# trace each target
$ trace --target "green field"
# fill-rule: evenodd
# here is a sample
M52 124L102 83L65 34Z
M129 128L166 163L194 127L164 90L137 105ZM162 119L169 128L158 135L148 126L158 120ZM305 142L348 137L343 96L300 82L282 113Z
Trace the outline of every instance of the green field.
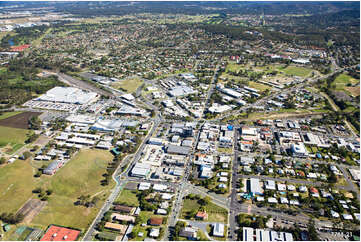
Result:
M137 192L125 189L121 191L115 201L116 202L118 202L122 204L127 204L129 206L139 206L139 202L137 196L136 198L136 193Z
M138 77L134 78L131 78L122 80L121 82L114 83L113 82L112 87L118 89L122 89L126 91L127 93L131 93L135 92L137 88L141 85L142 85L143 81L139 78Z
M279 68L279 70L284 72L287 75L303 77L309 76L312 71L312 69L301 67L293 66L289 66L285 68Z
M248 86L252 88L254 88L260 91L261 92L262 92L268 89L269 91L271 88L272 87L263 84L261 83L256 82L252 81L249 81Z
M21 111L14 111L12 112L5 112L1 114L0 115L0 120L8 118L16 115L22 113Z
M343 74L338 75L331 85L335 90L342 91L346 92L346 93L355 97L360 95L360 86L356 84L359 84L359 80L356 79L348 75L343 73Z
M22 129L12 128L8 127L0 126L0 148L8 145L12 147L10 148L5 151L6 153L10 153L15 151L23 146L29 132L28 130Z
M0 213L7 212L16 212L32 195L32 191L35 187L35 181L33 178L33 172L32 168L29 163L21 160L17 160L13 163L0 167Z
M208 214L208 222L220 222L227 223L227 221L228 213L226 209L215 204L211 202L203 208L205 209L205 210ZM183 219L187 217L187 213L193 210L198 211L200 211L199 210L201 206L198 202L198 200L195 200L185 199L183 205L183 207L181 211L181 218L183 218Z
M45 227L51 224L73 227L84 230L91 223L98 211L98 207L100 207L102 202L108 197L110 190L114 185L114 180L107 186L101 186L100 182L103 178L102 176L105 172L107 163L112 160L112 156L108 151L87 149L81 151L54 175L50 176L43 175L39 184L41 187L54 190L52 195L51 195L47 206L36 216L32 222L35 225L40 225ZM75 206L74 203L80 195L85 195L96 196L101 199L95 208L87 208L83 206Z

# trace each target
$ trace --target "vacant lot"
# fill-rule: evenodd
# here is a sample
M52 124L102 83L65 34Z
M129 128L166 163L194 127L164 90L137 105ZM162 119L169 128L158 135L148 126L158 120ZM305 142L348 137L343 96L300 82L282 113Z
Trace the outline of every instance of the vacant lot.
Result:
M118 89L123 90L128 93L132 93L136 91L136 89L144 82L138 77L134 77L136 78L131 78L122 80L119 82L114 83L113 82L112 87Z
M81 151L53 176L42 176L39 185L45 189L52 189L53 193L49 198L48 204L33 220L33 224L42 225L44 228L50 224L55 224L83 229L83 230L91 223L98 211L98 207L100 207L102 202L106 199L114 185L113 181L107 186L101 186L100 182L103 178L102 174L106 172L107 163L112 160L113 156L108 151L87 149ZM101 199L94 208L88 208L74 205L80 195L89 195L92 197L96 196Z
M31 165L27 162L18 160L13 163L2 167L0 167L0 213L7 212L11 212L15 213L32 195L32 191L35 187L35 181L33 177L33 171Z
M227 223L227 219L228 213L226 209L219 206L211 202L207 205L203 207L208 214L208 220L206 221L213 222L220 222ZM183 205L183 207L181 213L181 218L185 218L187 217L189 212L194 211L199 211L199 210L201 206L198 202L198 200L195 200L185 199Z
M10 115L9 117L2 119L0 119L0 126L13 127L11 128L27 129L28 127L28 121L31 117L38 116L42 113L36 112L24 112L14 115Z
M136 198L136 193L137 192L133 191L127 189L125 189L121 191L115 201L115 202L119 202L119 203L128 205L129 206L139 206L139 202L137 196Z
M14 152L23 146L25 141L27 138L27 134L31 132L31 131L23 129L12 128L8 127L0 126L0 148L3 148L3 151L9 154L13 153Z

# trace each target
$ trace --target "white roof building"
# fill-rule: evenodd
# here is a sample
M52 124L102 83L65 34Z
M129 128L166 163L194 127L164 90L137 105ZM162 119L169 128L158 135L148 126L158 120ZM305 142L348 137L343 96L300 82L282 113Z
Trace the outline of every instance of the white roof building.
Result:
M96 99L97 95L97 93L93 92L86 92L80 89L72 87L54 87L48 91L44 94L34 100L38 101L42 101L57 102L62 103L83 104L87 104L92 102Z
M213 226L213 236L218 237L224 237L224 228L225 228L224 224L220 223L214 223Z

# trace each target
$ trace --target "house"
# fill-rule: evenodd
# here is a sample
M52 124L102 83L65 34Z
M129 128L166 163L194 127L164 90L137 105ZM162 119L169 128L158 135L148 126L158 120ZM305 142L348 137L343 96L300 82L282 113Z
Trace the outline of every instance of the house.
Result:
M340 214L332 210L330 212L332 217L335 218L339 218L340 216L338 215Z
M225 230L224 232L225 227L224 224L218 223L214 223L213 226L213 236L218 237L224 237L224 234Z
M197 239L197 229L192 227L185 227L183 228L182 228L179 234L179 236L184 237L185 237L189 240L193 240Z
M125 225L119 224L108 222L106 222L105 226L103 227L111 230L120 231L121 234L124 234L127 228L127 226Z
M351 214L342 214L344 220L353 220L353 218Z
M307 187L305 186L301 186L298 188L299 192L303 192L301 193L306 192L307 192Z
M166 193L162 193L161 198L161 199L165 200L169 200L174 196L172 194Z
M133 214L135 210L135 207L131 207L123 205L115 205L113 209L118 212L130 214Z
M289 202L287 198L285 197L280 197L280 200L281 204L288 204Z
M135 217L127 215L124 215L116 213L112 213L111 216L112 219L118 221L122 222L122 221L134 223L135 221Z
M149 236L155 238L159 237L160 233L160 229L158 228L152 228L150 232Z
M157 208L156 214L165 215L167 214L167 210L159 208L158 210Z
M269 197L268 199L268 203L276 203L274 204L278 203L277 199L273 197Z
M281 191L285 191L286 189L286 185L284 184L278 183L277 186L278 190Z
M287 185L288 192L289 191L295 191L296 187L293 185Z
M203 220L207 220L208 218L208 214L205 212L198 211L195 217L197 219Z
M264 182L265 188L265 189L270 190L275 190L276 188L275 183L276 182L272 180L268 180Z
M151 219L150 217L149 223L150 225L155 226L160 226L163 222L163 218L152 217Z

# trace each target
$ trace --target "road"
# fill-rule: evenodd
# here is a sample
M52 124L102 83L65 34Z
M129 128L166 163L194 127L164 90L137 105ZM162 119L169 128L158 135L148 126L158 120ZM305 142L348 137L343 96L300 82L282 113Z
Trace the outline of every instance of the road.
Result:
M112 177L115 181L116 185L112 192L103 206L100 210L82 239L84 241L88 241L92 240L92 236L95 231L96 226L101 220L104 215L110 208L120 192L124 186L129 180L120 178L127 177L129 172L133 165L138 161L145 146L150 137L151 137L158 127L160 123L160 119L156 119L150 131L141 144L133 157L131 162L125 171L118 175L119 170L124 163L125 162L121 162L114 173Z
M111 97L115 97L116 96L112 93L99 88L85 81L77 79L71 76L67 75L59 72L54 74L57 75L59 79L59 81L61 81L71 86L73 86L85 90L98 93L98 94Z

